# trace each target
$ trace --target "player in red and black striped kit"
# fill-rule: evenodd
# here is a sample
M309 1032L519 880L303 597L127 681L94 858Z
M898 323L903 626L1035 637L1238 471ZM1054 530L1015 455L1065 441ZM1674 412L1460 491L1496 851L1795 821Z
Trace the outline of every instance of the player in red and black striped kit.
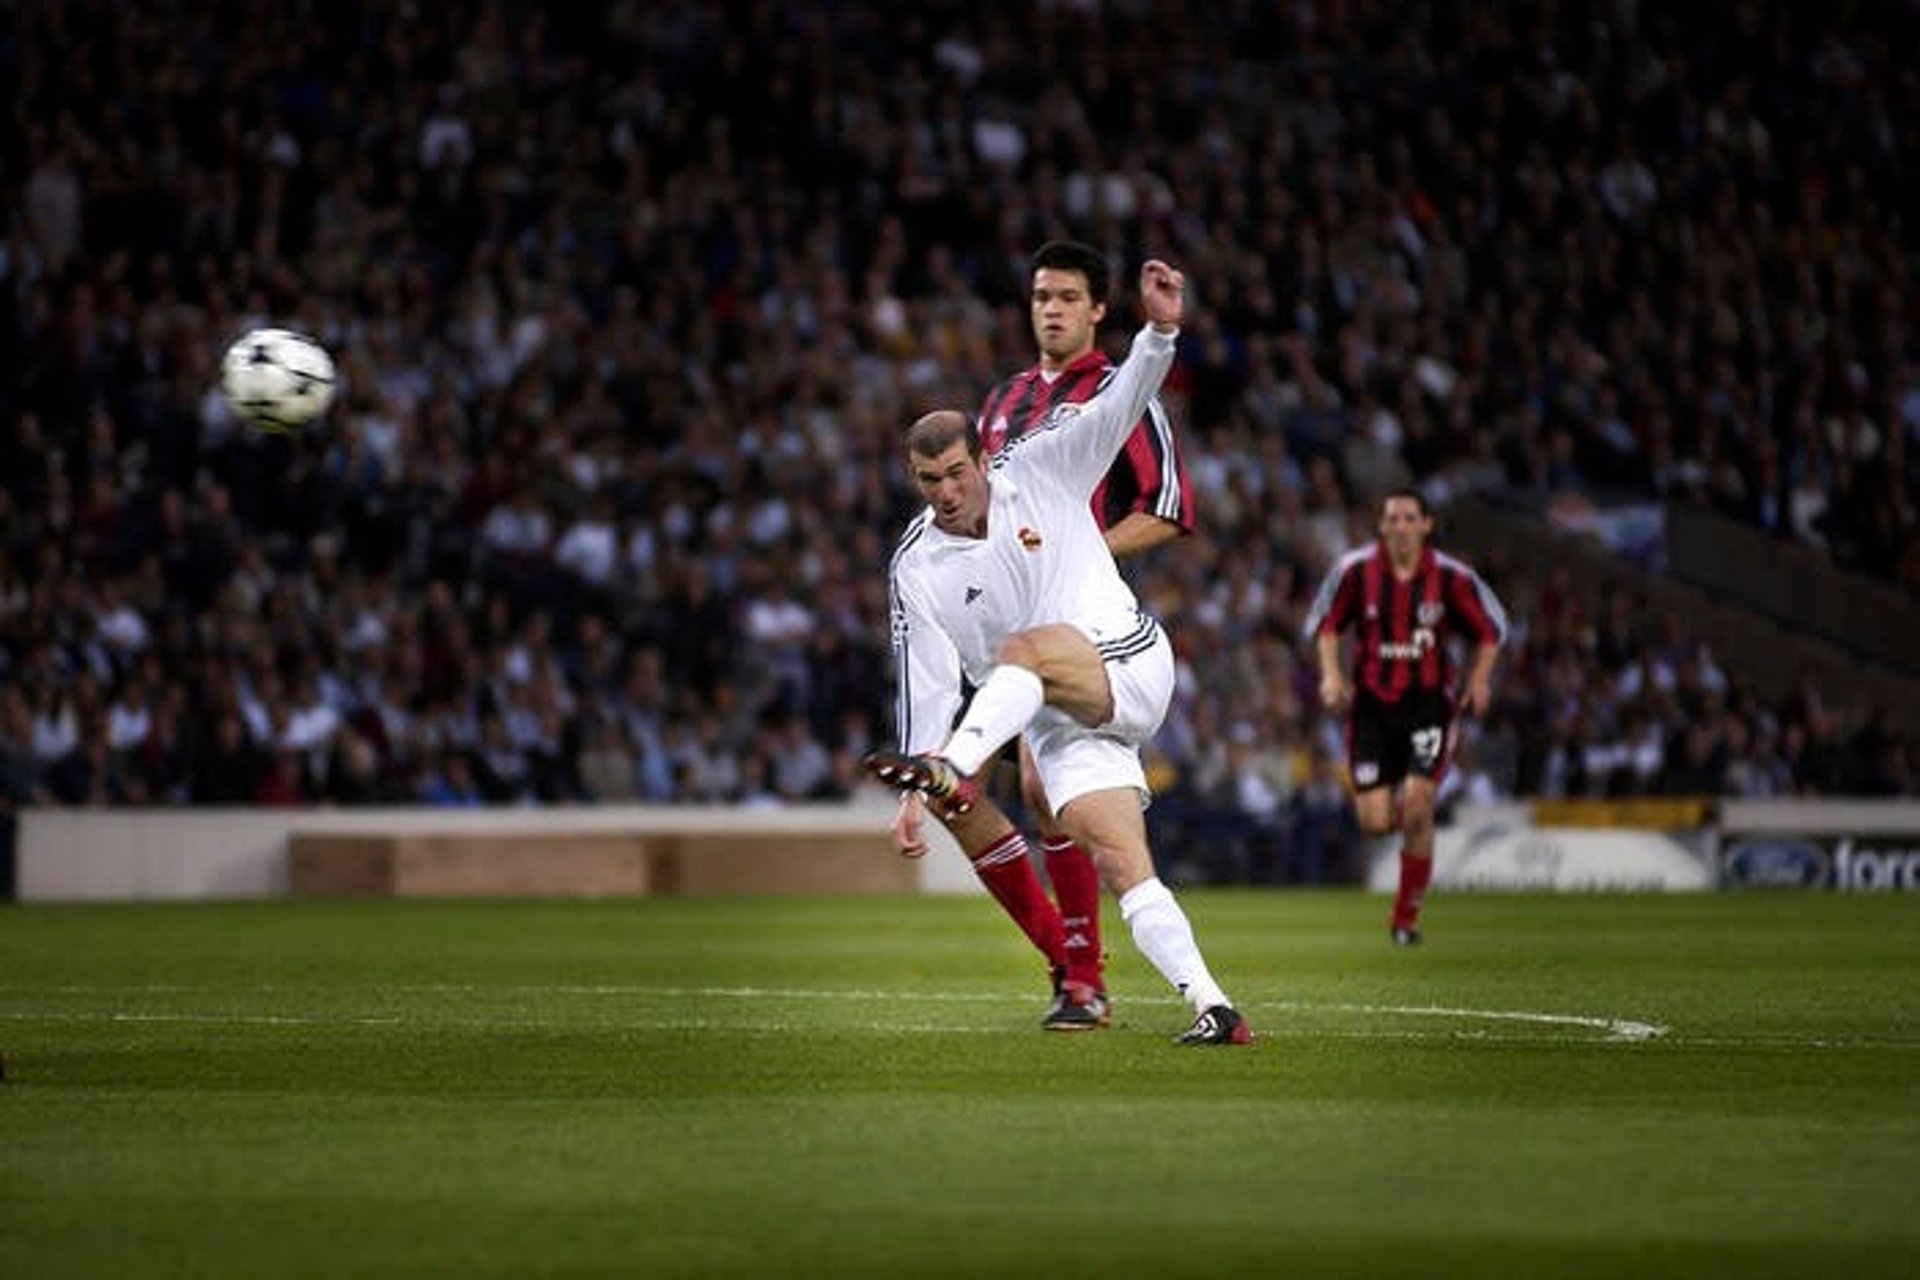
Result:
M1057 1032L1092 1029L1107 1025L1110 1014L1104 983L1099 904L1101 886L1091 858L1059 829L1022 744L1022 790L1040 825L1045 863L1059 905L1050 900L1029 860L1026 840L1000 808L983 799L963 814L939 814L991 893L1049 961L1056 989L1042 1026ZM1057 240L1039 248L1030 260L1030 319L1039 354L1038 363L997 385L985 399L977 422L985 452L990 455L1049 421L1064 406L1089 401L1106 383L1115 367L1096 345L1097 328L1106 314L1110 274L1105 257L1090 245ZM1156 398L1142 417L1090 504L1116 560L1132 556L1192 531L1193 498L1169 417ZM891 830L897 849L913 857L926 850L920 831L925 801L908 791Z
M1331 712L1347 708L1349 765L1360 824L1369 835L1382 836L1399 826L1402 832L1399 885L1390 925L1392 939L1403 946L1418 943L1420 906L1432 873L1435 794L1452 754L1459 710L1483 715L1491 698L1491 674L1508 626L1502 603L1470 566L1427 545L1434 524L1423 494L1401 489L1383 500L1377 543L1345 554L1324 580L1309 610L1303 632L1317 648L1321 703ZM1474 643L1473 654L1456 707L1448 640L1459 634ZM1351 685L1341 668L1341 635L1350 628L1356 635Z

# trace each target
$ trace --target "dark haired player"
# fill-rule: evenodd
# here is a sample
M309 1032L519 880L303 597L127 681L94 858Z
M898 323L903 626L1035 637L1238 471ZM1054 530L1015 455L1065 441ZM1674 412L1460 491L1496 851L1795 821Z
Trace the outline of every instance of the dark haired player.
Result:
M1434 522L1423 494L1401 489L1383 499L1377 542L1343 555L1321 584L1303 628L1316 648L1322 704L1330 711L1346 710L1349 765L1361 829L1377 838L1399 827L1402 833L1399 882L1389 934L1398 945L1418 944L1421 903L1432 874L1435 796L1452 754L1459 710L1482 715L1490 702L1492 670L1508 629L1502 603L1469 565L1428 545ZM1463 634L1475 647L1456 707L1448 639ZM1341 635L1350 628L1356 635L1351 684L1340 667Z
M1040 827L1044 858L1057 903L1049 899L1029 860L1026 839L999 808L984 798L964 815L940 815L991 894L1050 962L1056 993L1041 1025L1054 1032L1097 1029L1109 1023L1099 913L1100 882L1090 857L1059 827L1024 744L1021 753L1023 791ZM1055 240L1041 246L1030 259L1030 321L1039 355L1038 363L1004 380L986 396L975 424L987 455L1059 418L1065 406L1084 404L1111 380L1115 367L1095 343L1107 310L1111 275L1105 256L1088 244ZM1115 559L1127 559L1191 531L1193 499L1169 417L1157 398L1151 400L1090 500L1092 512ZM897 848L913 857L924 852L922 797L909 791L892 828Z

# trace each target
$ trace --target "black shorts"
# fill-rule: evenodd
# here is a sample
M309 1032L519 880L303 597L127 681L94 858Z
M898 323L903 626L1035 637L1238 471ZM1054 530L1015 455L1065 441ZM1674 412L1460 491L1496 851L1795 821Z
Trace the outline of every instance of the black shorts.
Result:
M1347 726L1348 763L1356 792L1397 785L1412 773L1437 782L1444 776L1454 746L1455 716L1451 699L1437 691L1411 690L1394 703L1386 703L1364 689L1357 691Z

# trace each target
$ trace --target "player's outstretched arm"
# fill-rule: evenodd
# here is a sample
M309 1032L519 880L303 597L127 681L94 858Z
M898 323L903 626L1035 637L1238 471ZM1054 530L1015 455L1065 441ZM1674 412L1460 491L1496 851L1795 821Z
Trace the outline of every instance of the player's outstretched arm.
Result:
M1177 331L1182 322L1184 313L1184 274L1159 259L1150 259L1141 267L1140 290L1142 307L1149 324L1159 332L1171 334Z
M1149 322L1136 334L1128 354L1097 395L1082 404L1063 406L1055 412L1061 416L1023 440L1023 447L1045 451L1057 480L1067 489L1090 497L1160 388L1173 361L1179 324L1184 314L1184 275L1156 259L1141 268L1142 306ZM1071 429L1056 429L1070 420Z

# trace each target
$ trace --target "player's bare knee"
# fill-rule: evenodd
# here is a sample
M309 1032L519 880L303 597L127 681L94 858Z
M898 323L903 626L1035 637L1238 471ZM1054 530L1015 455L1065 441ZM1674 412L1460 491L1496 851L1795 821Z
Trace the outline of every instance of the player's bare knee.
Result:
M1041 649L1035 638L1029 632L1014 632L1003 639L996 653L996 661L1002 664L1019 666L1038 673L1042 659Z
M1151 856L1143 849L1137 849L1127 842L1115 842L1089 837L1083 833L1074 838L1088 854L1104 888L1118 897L1153 875Z
M1362 833L1369 837L1382 837L1390 834L1396 829L1391 814L1380 815L1364 813L1357 816Z
M1378 837L1390 834L1396 826L1395 813L1389 796L1385 791L1375 790L1357 794L1355 802L1355 816L1362 833L1370 837Z

